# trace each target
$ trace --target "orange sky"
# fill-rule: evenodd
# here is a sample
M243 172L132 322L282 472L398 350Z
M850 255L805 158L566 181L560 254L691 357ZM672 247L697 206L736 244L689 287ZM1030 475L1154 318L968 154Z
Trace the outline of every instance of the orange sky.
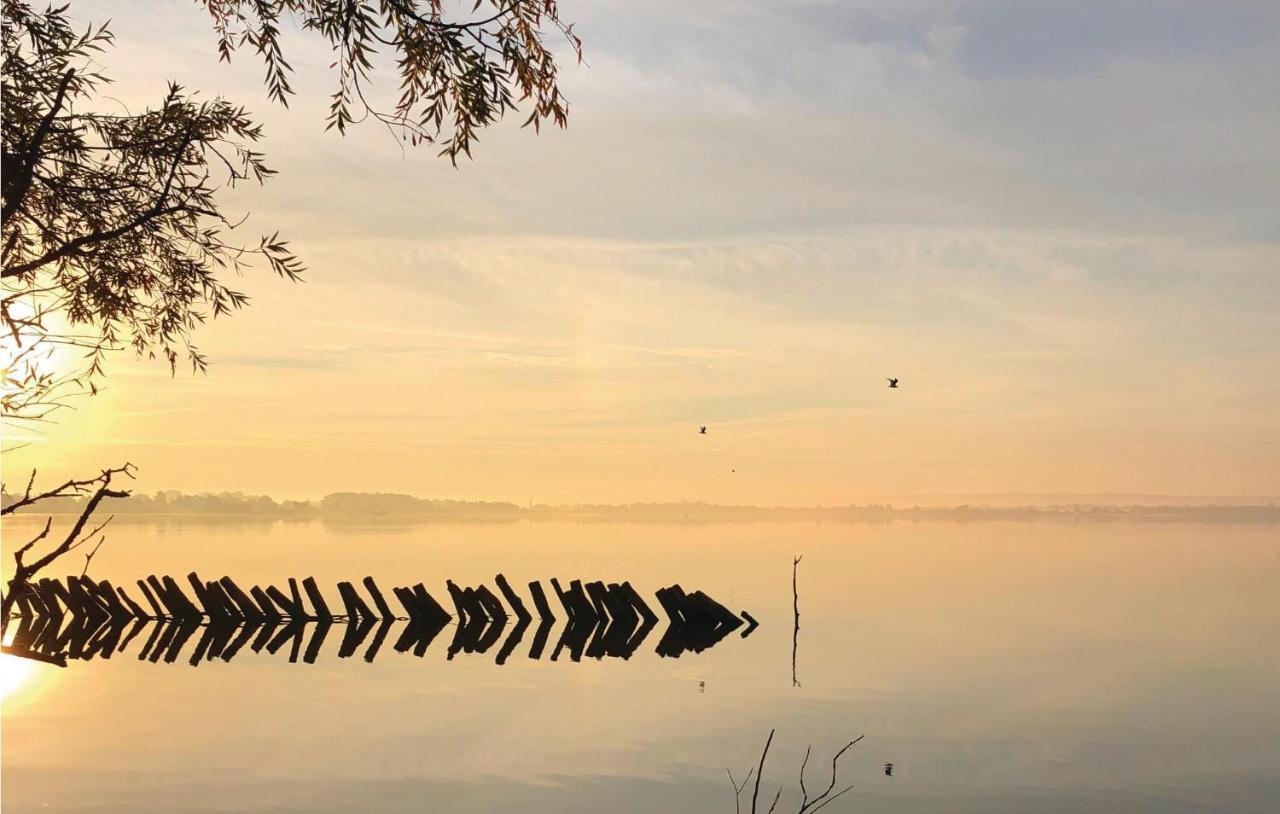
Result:
M237 189L229 205L252 212L250 228L282 231L310 267L298 287L255 272L242 280L254 307L196 337L214 364L201 378L117 356L103 392L5 461L6 477L35 463L52 476L133 460L141 469L139 489L234 490L307 498L338 490L396 490L428 496L555 502L691 499L749 503L835 503L888 494L1011 492L1280 493L1280 233L1276 205L1280 23L1268 4L1183 4L1163 28L1125 27L1110 18L1129 4L1080 12L1108 37L1059 40L1052 16L995 21L971 3L930 10L913 4L711 4L685 14L681 33L667 37L661 4L564 6L586 42L589 67L565 69L571 128L538 136L505 127L483 138L474 163L457 168L364 127L345 139L321 132L328 59L306 39L295 39L301 98L287 113L266 102L253 61L220 66L198 10L152 2L75 6L80 21L112 16L119 46L101 59L131 109L159 97L167 78L244 101L268 123L265 149L281 175L262 190ZM808 43L793 53L766 43Z

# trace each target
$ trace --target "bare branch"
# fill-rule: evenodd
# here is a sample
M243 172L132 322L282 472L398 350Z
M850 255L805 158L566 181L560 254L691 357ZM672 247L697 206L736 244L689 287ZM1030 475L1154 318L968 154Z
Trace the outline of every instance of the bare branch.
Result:
M112 488L113 478L121 474L133 478L133 465L126 462L125 466L103 470L97 479L85 481L68 481L72 486L70 494L89 494L80 506L80 513L65 536L52 550L30 563L26 563L26 556L33 546L48 537L52 523L52 518L47 519L44 528L37 536L14 552L14 571L0 605L0 629L6 627L15 601L28 587L32 578L40 571L65 554L98 538L93 550L86 556L84 574L105 538L98 535L111 522L110 518L85 532L91 518L104 498L127 498L131 492ZM42 495L24 496L25 506L53 496L67 496L67 492L56 489ZM97 485L90 491L90 485ZM32 487L29 482L28 493Z
M6 166L5 173L17 176L5 179L3 194L4 201L0 216L0 220L8 221L21 205L31 184L35 168L40 160L42 147L56 117L63 107L67 91L75 75L75 69L70 69L65 72L59 84L53 101L47 113L41 120L29 144L18 146L25 153L16 174Z
M832 759L832 775L830 784L825 791L813 800L799 809L798 814L805 814L819 809L835 798L829 797L836 786L839 760L850 748L862 740L864 736L860 736L848 743L835 754ZM849 789L845 789L837 795L845 793Z
M777 806L781 796L784 786L780 785L770 806L768 810L768 814L773 814Z
M99 538L97 543L92 550L85 555L85 563L81 575L82 578L86 576L93 557L97 554L102 545L106 540L105 535Z
M757 801L760 783L764 770L764 766L767 756L775 732L772 728L762 752L758 768L757 767L755 782L752 799L752 806L751 810L752 814L756 814L757 810Z
M51 490L32 496L31 491L37 472L33 469L29 482L23 497L11 504L0 509L0 515L5 515L13 513L20 509L43 500L64 497L77 497L82 496L88 492L90 487L102 480L103 476L112 476L123 474L132 478L133 465L128 463L121 467L105 470L102 475L91 479L81 480L69 480Z
M807 746L800 770L800 786L802 797L795 814L811 814L823 808L852 789L851 785L835 791L839 763L841 759L850 748L862 740L864 736L860 736L837 751L832 759L832 777L830 785L816 797L810 800L805 778L805 772L812 751L811 746ZM763 777L765 764L775 731L771 730L761 754L758 766L749 771L741 784L736 781L731 770L726 770L735 793L735 814L741 814L741 793L755 772L755 784L753 790L751 813L756 814L757 810L759 789ZM766 814L774 814L779 804L785 786L780 784Z

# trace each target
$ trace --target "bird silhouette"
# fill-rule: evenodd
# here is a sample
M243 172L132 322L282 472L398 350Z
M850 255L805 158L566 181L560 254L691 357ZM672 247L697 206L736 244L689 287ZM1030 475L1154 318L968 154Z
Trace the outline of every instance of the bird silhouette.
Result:
M887 776L892 776L894 764L890 762L884 763L884 774Z
M700 426L699 433L702 434L706 434L707 432L707 427L705 426Z
M892 389L897 389L899 380L898 378L887 378L888 383L888 387Z

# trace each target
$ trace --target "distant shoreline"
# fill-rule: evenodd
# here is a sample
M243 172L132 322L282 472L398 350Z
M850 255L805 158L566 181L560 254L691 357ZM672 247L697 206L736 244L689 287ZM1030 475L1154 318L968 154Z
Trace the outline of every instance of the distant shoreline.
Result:
M169 519L190 519L252 521L319 521L336 524L386 521L468 523L562 522L740 523L753 522L836 522L873 523L943 521L947 522L1034 521L1067 522L1110 522L1115 521L1280 524L1280 503L1232 504L1110 505L1106 504L901 506L874 504L825 507L766 507L712 504L699 502L673 503L534 505L523 507L512 503L429 500L406 495L377 493L338 493L317 501L276 501L268 497L234 493L191 495L168 492L152 496L138 495L111 503L110 510L121 521L163 521ZM46 501L38 512L16 513L12 517L79 513L77 500ZM16 496L3 494L4 505L10 504Z

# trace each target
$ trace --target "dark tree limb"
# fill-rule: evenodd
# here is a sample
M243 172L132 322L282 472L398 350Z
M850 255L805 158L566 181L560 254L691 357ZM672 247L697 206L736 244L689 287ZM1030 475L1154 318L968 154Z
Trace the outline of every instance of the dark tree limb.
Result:
M5 595L0 602L0 630L7 626L16 596L27 590L33 577L54 561L88 541L100 532L106 523L100 525L86 533L86 528L102 500L109 498L127 498L131 492L112 488L113 478L122 475L132 478L134 469L131 463L121 467L106 469L96 478L85 481L68 481L56 489L33 496L31 494L35 476L33 472L22 498L3 510L3 514L9 514L22 507L29 506L46 499L74 495L88 495L80 508L80 513L67 533L52 550L29 564L25 557L36 544L48 537L52 520L47 521L42 531L34 538L14 551L14 573L8 583Z

